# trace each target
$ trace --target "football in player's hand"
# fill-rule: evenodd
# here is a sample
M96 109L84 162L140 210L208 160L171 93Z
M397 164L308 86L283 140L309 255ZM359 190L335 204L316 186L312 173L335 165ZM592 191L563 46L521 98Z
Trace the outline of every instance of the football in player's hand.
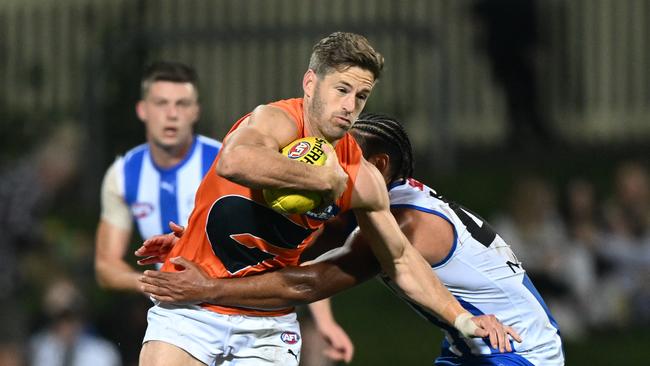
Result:
M318 193L309 191L286 189L263 189L264 198L270 208L284 214L303 214L318 207L321 203L322 198ZM319 166L323 166L327 158L323 150L324 144L329 144L326 140L316 137L303 137L292 142L282 149L282 154L291 159L305 163Z

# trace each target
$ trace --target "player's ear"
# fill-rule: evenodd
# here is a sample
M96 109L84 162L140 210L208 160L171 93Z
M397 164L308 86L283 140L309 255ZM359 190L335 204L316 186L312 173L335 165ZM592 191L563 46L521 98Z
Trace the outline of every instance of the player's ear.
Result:
M196 123L200 118L201 114L201 110L200 103L199 105L197 101L196 108L195 116L192 122L192 125L196 124Z
M388 154L383 153L380 153L369 156L367 160L377 168L383 176L387 175L389 171L390 166L389 168L390 159L388 155Z
M144 106L144 102L145 101L141 100L136 104L136 113L139 119L143 122L146 120L146 116L147 114Z
M316 82L317 75L316 74L312 69L308 69L305 73L303 77L303 90L306 97L311 97L313 94L313 92Z
M200 119L201 115L201 105L198 92L194 86L193 87L195 99L194 102L194 108L195 114L194 119L192 122L193 125Z

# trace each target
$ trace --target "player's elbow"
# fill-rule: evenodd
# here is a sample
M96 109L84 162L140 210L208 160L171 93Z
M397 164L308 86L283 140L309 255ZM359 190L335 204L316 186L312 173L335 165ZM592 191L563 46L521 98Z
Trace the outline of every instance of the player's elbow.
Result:
M326 297L319 288L317 276L309 275L302 275L299 281L289 285L287 288L288 289L287 298L291 306L303 305L320 300Z
M94 268L95 270L95 278L97 283L101 288L106 289L111 288L111 284L110 277L108 269L108 265L102 260L96 260Z
M304 283L302 284L293 286L290 288L290 292L289 299L291 306L295 306L302 305L317 301L323 298L320 294L315 285L310 283Z
M216 165L216 173L220 176L224 178L232 181L236 181L241 176L242 172L242 162L238 154L234 153L232 148L224 147L224 149L220 155L219 159Z
M96 281L100 288L105 289L117 289L116 281L114 278L114 263L112 263L108 260L100 258L96 258L94 268L95 266L95 277Z

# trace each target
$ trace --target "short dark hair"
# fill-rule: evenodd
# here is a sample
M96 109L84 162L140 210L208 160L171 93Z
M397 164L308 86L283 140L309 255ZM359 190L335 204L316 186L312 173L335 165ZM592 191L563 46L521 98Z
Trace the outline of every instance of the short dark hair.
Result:
M335 32L322 39L313 47L313 51L309 63L309 68L315 72L321 78L329 73L333 70L341 71L350 67L356 66L371 72L377 81L380 77L383 68L384 58L379 52L375 51L366 38L358 34L343 32Z
M381 153L386 153L389 157L389 182L412 177L414 168L414 162L412 146L408 136L403 126L394 118L382 114L362 113L351 129L350 132L362 149L365 158Z
M189 83L193 85L198 95L198 76L195 70L190 66L179 62L167 61L155 61L145 68L141 82L141 97L145 97L153 83L159 81L165 81L181 83Z

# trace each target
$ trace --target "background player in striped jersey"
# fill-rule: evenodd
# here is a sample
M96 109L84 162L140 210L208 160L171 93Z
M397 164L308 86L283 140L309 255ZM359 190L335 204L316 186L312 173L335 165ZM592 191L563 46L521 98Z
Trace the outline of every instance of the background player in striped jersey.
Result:
M115 160L106 172L101 189L101 215L96 234L95 268L97 281L102 287L119 290L139 291L138 280L139 274L124 258L129 249L134 219L141 237L145 239L155 235L169 232L168 222L173 221L186 224L193 207L196 189L222 146L220 142L194 133L193 128L199 117L200 112L197 74L192 67L178 62L159 61L151 64L145 69L141 82L141 99L136 106L137 117L144 123L146 132L146 143L137 146ZM148 300L126 299L134 302L129 307L141 308L143 321L140 329L132 336L140 338L145 327L144 320ZM137 357L137 349L133 349L133 357ZM127 344L135 342L123 341Z
M463 305L475 315L492 313L505 324L513 327L524 338L521 344L510 343L505 346L507 353L497 353L482 339L471 339L460 337L457 331L441 322L417 304L409 302L423 317L444 330L447 335L436 365L562 365L564 361L561 338L556 323L519 262L505 242L478 216L461 206L446 199L427 186L411 178L413 170L411 145L404 130L396 120L383 115L362 115L350 131L363 149L365 157L381 171L389 188L392 211L402 230L417 249L429 262L438 276ZM330 251L313 264L299 267L288 267L280 271L254 277L229 281L210 281L191 263L181 261L187 270L176 275L147 271L143 277L144 289L160 300L176 302L203 301L242 306L273 308L313 301L326 297L353 286L382 272L360 230L354 230L344 247ZM322 243L341 236L341 232L329 231L318 239ZM383 274L379 277L401 296L400 290ZM191 282L194 286L182 287Z
M118 157L105 174L101 194L101 217L97 230L95 268L99 284L106 288L139 291L138 280L140 273L127 264L124 257L127 252L134 220L143 239L170 231L167 224L171 221L186 224L194 204L196 189L221 147L221 142L193 133L193 128L199 117L200 110L198 98L198 78L194 69L187 65L175 62L159 61L148 66L141 81L142 96L136 107L137 116L145 125L147 142L130 150L123 156Z

